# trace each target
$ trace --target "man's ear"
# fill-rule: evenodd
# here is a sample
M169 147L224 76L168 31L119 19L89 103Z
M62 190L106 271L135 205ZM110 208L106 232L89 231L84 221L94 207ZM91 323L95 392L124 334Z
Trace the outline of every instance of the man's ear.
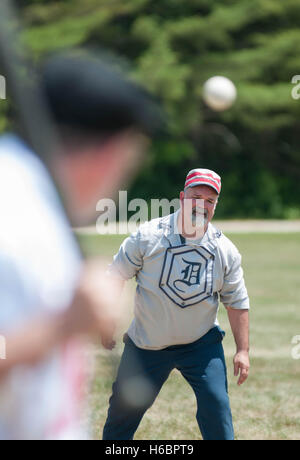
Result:
M185 195L184 191L181 191L180 194L180 201L183 201L184 197L185 199Z

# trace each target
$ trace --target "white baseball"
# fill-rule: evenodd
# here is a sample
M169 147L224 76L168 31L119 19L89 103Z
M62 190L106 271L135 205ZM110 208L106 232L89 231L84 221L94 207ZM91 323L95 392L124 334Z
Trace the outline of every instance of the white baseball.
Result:
M235 101L237 96L237 91L235 86L231 80L225 77L221 76L214 76L205 82L203 89L203 98L207 105L212 109L216 111L223 111L231 107Z

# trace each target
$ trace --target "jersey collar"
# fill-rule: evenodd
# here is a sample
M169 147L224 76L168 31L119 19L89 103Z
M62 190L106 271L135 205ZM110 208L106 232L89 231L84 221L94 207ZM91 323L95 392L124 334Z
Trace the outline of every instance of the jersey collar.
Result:
M180 211L180 209L174 213L169 215L162 218L160 223L160 227L163 231L164 236L169 240L171 246L178 246L183 245L181 241L180 236L177 232L177 222ZM202 247L210 251L214 250L217 246L217 242L223 233L220 231L209 222L208 228L201 241L190 243L189 241L189 245L197 247Z

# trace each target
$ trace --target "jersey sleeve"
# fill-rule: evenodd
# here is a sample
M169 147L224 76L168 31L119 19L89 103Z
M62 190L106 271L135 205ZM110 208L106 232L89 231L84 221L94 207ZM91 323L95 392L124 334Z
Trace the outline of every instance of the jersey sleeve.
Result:
M143 265L143 257L141 252L140 243L140 236L139 232L135 232L129 237L125 239L120 248L118 253L114 256L113 263L109 267L109 274L121 277L124 280L128 280L136 276L141 269Z
M230 307L236 309L250 309L249 299L244 279L244 275L243 270L241 264L241 255L237 252L234 257L232 262L225 272L223 285L220 291L220 299L225 307Z

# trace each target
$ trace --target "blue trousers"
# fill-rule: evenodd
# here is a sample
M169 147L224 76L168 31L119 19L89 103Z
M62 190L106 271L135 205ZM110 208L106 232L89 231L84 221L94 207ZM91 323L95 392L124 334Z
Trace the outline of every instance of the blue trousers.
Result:
M116 380L113 386L113 392L109 402L108 416L103 432L103 440L132 440L146 410L152 405L164 383L173 369L178 369L193 389L197 402L197 413L196 417L200 431L204 440L234 440L234 435L231 412L227 388L227 374L222 341L225 333L218 327L214 327L205 335L197 341L186 345L173 346L157 351L140 349L127 337ZM182 410L184 410L184 401L182 401Z

